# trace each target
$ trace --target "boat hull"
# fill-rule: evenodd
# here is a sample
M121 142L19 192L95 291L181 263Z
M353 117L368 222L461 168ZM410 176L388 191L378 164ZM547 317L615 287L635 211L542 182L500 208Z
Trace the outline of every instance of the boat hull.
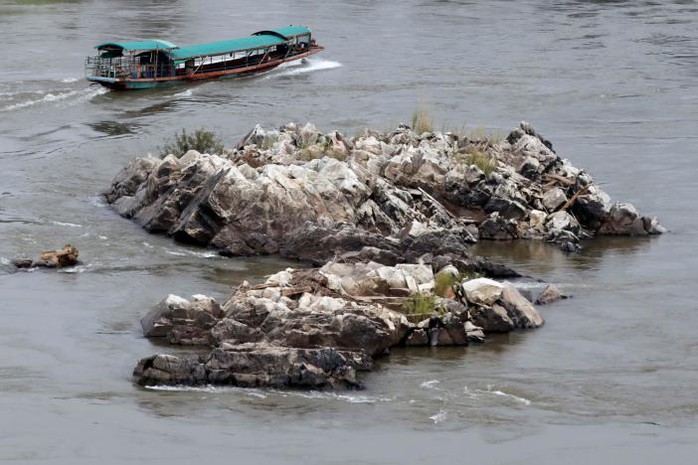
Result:
M277 67L281 64L309 57L322 51L325 47L315 46L306 52L283 59L279 59L253 65L233 69L196 73L188 75L138 79L130 78L115 78L90 76L86 78L90 81L99 84L107 88L115 90L141 90L155 88L163 85L223 78L224 77L236 77L258 73L270 70Z

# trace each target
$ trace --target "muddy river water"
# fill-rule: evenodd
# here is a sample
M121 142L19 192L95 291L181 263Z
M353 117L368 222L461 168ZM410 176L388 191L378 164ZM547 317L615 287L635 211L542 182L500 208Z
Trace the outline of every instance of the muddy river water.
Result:
M4 1L0 1L0 430L0 460L34 463L273 463L364 464L466 462L489 464L692 463L698 450L698 248L696 202L698 195L698 3L694 1L407 0L285 1L156 0ZM548 323L541 329L492 339L482 346L395 351L365 377L366 391L329 394L232 389L142 390L129 377L137 359L161 349L142 337L138 319L166 294L208 294L222 299L241 280L271 273L288 264L273 258L229 259L147 233L106 207L98 194L131 157L157 152L164 139L182 128L210 127L232 145L256 123L277 126L288 121L314 121L321 129L351 132L366 126L386 129L409 119L419 102L426 102L440 127L506 131L526 119L554 143L557 153L590 172L614 198L632 201L643 214L658 215L671 232L658 238L597 240L572 257L542 243L480 244L475 248L533 276L556 284L575 298L540 310ZM159 38L181 43L223 39L290 23L310 25L326 51L312 60L255 77L129 93L107 92L82 80L83 59L95 44L108 39ZM85 264L67 272L12 273L8 260L66 243L78 246Z

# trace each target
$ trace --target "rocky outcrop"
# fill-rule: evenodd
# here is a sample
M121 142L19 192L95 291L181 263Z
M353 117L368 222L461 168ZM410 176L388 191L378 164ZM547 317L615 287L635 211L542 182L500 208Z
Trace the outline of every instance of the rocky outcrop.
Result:
M332 348L312 349L301 349L249 343L240 345L222 344L205 357L181 357L163 354L156 355L140 360L134 371L134 376L138 384L145 386L170 385L194 385L213 384L245 387L302 388L314 389L331 388L360 388L361 384L356 378L356 364L352 358Z
M472 322L487 332L508 332L518 328L537 328L545 322L533 305L516 288L509 284L503 284L487 278L479 278L465 282L461 286L468 302L472 304L470 311Z
M598 234L656 235L663 230L655 219L640 216L630 204L615 204L590 176L559 157L552 148L552 144L524 122L503 141L472 139L443 132L416 134L407 125L385 133L370 131L350 139L335 131L324 135L311 124L300 128L292 124L270 131L257 126L231 151L217 155L201 154L192 150L179 159L170 155L161 160L137 158L119 173L104 196L123 216L131 218L150 232L166 233L178 240L216 247L225 255L277 254L322 263L348 252L389 265L415 261L424 253L470 258L466 248L478 239L506 240L523 238L547 240L576 251L580 240Z
M62 249L42 252L38 260L24 259L17 259L12 262L16 268L32 268L36 267L51 268L61 268L73 266L79 264L79 252L77 248L68 244L65 244Z
M391 267L375 262L345 263L329 262L320 268L299 270L288 269L269 276L265 282L255 285L243 282L222 306L209 297L197 295L188 300L170 294L140 320L146 337L167 339L170 343L214 347L213 351L206 357L153 356L142 360L133 373L139 384L230 384L239 386L358 387L353 369L371 369L372 358L387 354L394 346L451 346L484 341L486 332L538 327L543 321L532 305L510 285L483 278L459 283L460 275L455 266L449 265L437 275L450 277L459 291L451 298L435 297L435 275L431 266L420 264L400 264ZM487 312L501 312L506 324L495 325Z
M563 299L567 299L569 297L563 293L555 285L551 284L546 286L544 290L538 296L535 303L538 305L546 305Z

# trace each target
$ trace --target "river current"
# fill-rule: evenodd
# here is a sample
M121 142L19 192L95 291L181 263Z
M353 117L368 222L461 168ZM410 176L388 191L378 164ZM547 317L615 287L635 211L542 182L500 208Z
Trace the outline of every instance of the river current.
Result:
M0 459L28 463L293 463L436 463L444 460L487 464L692 463L698 450L698 338L698 264L696 198L698 194L698 3L694 1L411 0L283 1L158 0L4 1L0 1L0 420ZM211 388L188 390L144 390L133 385L130 376L137 359L163 349L142 337L138 320L168 292L184 296L201 293L221 299L241 280L259 278L289 264L274 258L227 259L147 233L105 206L99 194L128 159L153 152L178 130L205 127L219 132L230 146L257 123L271 126L311 120L323 130L339 129L350 134L364 127L387 129L410 117L420 103L429 107L440 129L477 128L504 133L525 119L554 143L557 153L592 174L615 199L630 201L644 214L658 215L670 233L651 239L609 239L587 242L579 255L566 255L545 243L478 244L475 251L495 257L530 276L555 283L574 298L540 309L547 322L541 329L492 338L482 347L396 350L364 378L365 392L319 393ZM181 44L235 37L290 23L309 25L326 51L308 61L249 78L129 93L107 92L82 80L83 59L97 43L112 39L160 38ZM79 247L83 266L63 272L11 272L10 259L60 247L67 242Z

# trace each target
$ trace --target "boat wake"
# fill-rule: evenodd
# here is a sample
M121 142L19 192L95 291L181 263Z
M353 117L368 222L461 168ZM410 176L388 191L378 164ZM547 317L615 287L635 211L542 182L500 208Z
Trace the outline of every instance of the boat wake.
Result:
M322 70L334 69L342 66L341 63L334 61L311 58L280 65L273 73L267 76L267 78L278 77L292 76L309 73Z
M80 88L73 88L65 86L46 89L30 89L24 88L0 93L0 112L7 112L19 110L30 107L61 102L67 102L71 104L79 103L87 101L99 95L104 94L107 90L103 88L85 87L81 84ZM68 83L76 81L67 81L63 80L61 83ZM55 86L55 82L51 81Z

